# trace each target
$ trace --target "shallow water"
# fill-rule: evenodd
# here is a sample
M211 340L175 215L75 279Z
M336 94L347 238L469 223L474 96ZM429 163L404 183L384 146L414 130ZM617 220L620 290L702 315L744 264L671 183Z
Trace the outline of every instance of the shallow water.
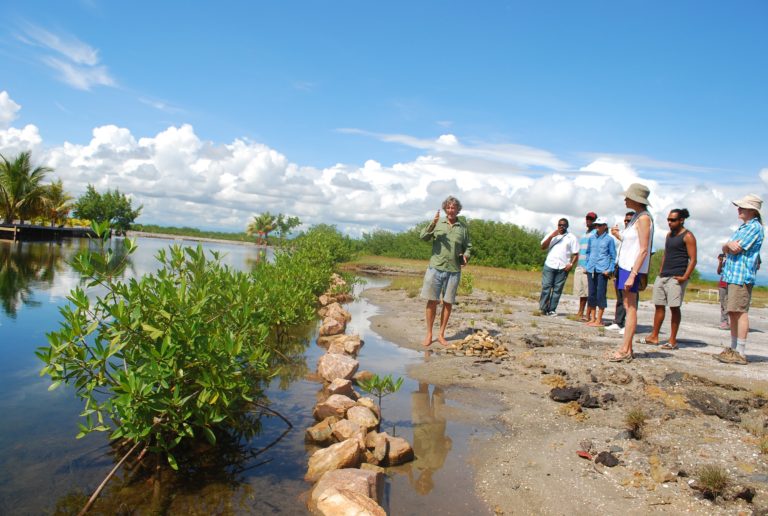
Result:
M67 387L48 392L49 380L38 376L41 365L33 351L45 343L45 333L58 328L58 308L66 303L65 296L80 280L65 261L89 242L76 240L59 243L0 243L0 410L4 416L0 425L0 514L76 513L116 461L104 435L94 433L80 440L74 439L81 403ZM262 433L248 442L239 442L239 447L202 457L206 465L185 476L164 474L160 483L153 483L124 470L110 482L94 509L98 513L146 514L156 512L199 514L302 514L309 485L303 479L309 454L303 440L305 428L314 423L311 413L320 384L300 379L281 389L277 379L267 392L273 407L292 420L295 428L286 432L286 424L278 418L262 418ZM488 512L474 495L467 450L472 438L488 436L489 431L452 418L461 397L460 389L442 392L433 386L421 385L406 376L406 366L425 359L423 355L382 340L370 328L368 319L378 309L362 298L347 306L353 316L348 333L359 333L366 342L360 355L361 368L380 374L406 377L401 391L383 399L383 430L405 437L415 446L417 460L389 475L383 504L391 514L422 514L429 510L445 514L482 514ZM155 239L141 239L128 274L137 276L155 269L155 252L173 242ZM253 247L205 244L204 248L226 252L225 263L244 270L257 255ZM311 329L306 342L306 367L312 371L323 350L314 343L316 330ZM368 286L383 285L380 280L370 280Z

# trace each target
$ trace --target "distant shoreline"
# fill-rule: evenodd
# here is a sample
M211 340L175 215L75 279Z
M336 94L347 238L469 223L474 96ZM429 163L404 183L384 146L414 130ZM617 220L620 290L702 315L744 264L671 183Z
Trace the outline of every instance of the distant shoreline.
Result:
M137 231L130 230L126 232L126 237L137 237L152 238L198 242L204 242L228 244L247 246L258 246L255 242L222 239L202 237L170 234L149 232ZM263 246L267 248L272 246Z

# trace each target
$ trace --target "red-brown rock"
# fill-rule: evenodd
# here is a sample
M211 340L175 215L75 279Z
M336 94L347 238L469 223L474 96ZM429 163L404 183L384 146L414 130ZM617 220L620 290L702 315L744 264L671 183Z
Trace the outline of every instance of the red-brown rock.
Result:
M359 362L355 359L344 355L328 353L319 358L317 368L318 372L326 381L331 382L336 379L340 378L345 379L349 379L353 377L359 366Z
M304 479L310 482L315 482L326 472L337 469L350 468L355 468L360 465L362 454L359 443L356 439L347 439L349 440L334 444L326 448L318 450L310 457L309 461L308 470Z

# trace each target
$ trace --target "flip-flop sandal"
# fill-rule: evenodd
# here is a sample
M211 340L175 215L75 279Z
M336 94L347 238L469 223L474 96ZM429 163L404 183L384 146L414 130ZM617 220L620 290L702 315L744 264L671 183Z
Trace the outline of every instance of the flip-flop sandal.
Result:
M609 362L613 362L617 363L622 362L627 363L631 362L634 358L635 357L631 354L626 354L628 355L614 355L609 358L608 359Z
M646 337L642 337L635 342L637 343L647 345L659 345L659 342L652 342L647 340Z
M672 345L668 343L664 343L666 344L661 345L660 349L669 350L677 350L678 348L678 346L676 345Z

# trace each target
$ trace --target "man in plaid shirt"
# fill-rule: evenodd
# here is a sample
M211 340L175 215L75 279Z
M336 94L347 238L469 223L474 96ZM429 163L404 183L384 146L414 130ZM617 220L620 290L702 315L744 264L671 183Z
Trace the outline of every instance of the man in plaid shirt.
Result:
M727 285L727 309L730 322L731 346L718 355L713 356L720 362L747 365L746 350L746 340L749 329L748 313L752 291L760 258L760 251L764 238L761 210L763 201L758 196L751 194L732 203L738 208L738 216L743 222L722 249L727 256L723 272L723 280Z

